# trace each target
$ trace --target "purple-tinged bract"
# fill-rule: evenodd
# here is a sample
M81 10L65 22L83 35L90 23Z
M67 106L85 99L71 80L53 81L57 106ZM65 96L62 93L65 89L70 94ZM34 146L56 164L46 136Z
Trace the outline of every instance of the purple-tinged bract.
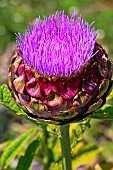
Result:
M50 123L61 124L65 124L73 122L77 122L82 120L97 110L105 104L107 95L109 94L112 87L112 61L108 60L108 56L106 52L101 45L96 42L96 36L97 32L88 23L83 21L82 17L77 17L76 11L69 17L62 12L58 12L54 15L48 17L44 16L44 21L41 21L40 18L37 19L35 24L30 24L30 27L28 28L23 36L18 32L17 39L17 48L15 54L12 58L11 64L9 70L9 87L12 93L13 97L18 104L22 106L26 113L32 118L39 120L43 120Z

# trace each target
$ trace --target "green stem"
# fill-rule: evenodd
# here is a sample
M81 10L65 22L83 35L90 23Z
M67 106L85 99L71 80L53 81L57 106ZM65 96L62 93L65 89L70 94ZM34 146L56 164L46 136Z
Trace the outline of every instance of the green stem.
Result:
M60 127L60 131L61 135L60 139L62 154L62 162L63 170L72 170L71 155L70 141L69 132L69 125L61 125Z

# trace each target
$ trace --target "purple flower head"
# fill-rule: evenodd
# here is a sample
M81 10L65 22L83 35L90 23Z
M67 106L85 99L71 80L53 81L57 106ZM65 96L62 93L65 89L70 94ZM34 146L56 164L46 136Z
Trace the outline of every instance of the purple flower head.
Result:
M63 11L60 11L55 14L48 17L44 16L44 21L41 21L40 18L37 19L34 25L30 23L30 27L26 30L24 37L19 33L18 32L17 39L17 46L22 52L22 57L27 64L31 67L33 68L40 74L52 76L58 76L60 75L65 76L69 76L74 73L75 73L93 56L93 52L95 44L96 38L97 33L95 29L90 27L92 26L87 23L88 22L83 21L82 17L77 17L77 13L76 11L68 17Z
M55 15L51 15L48 17L44 16L44 20L42 22L39 17L34 24L30 24L29 28L26 31L24 37L18 32L17 39L17 49L15 53L12 57L11 64L9 68L9 73L8 77L10 89L13 95L14 100L23 107L25 111L31 118L39 120L43 120L50 123L61 124L65 124L73 122L77 122L82 120L97 110L105 104L106 98L111 90L113 81L111 80L112 76L112 62L108 58L107 54L103 47L96 42L96 37L97 33L95 29L90 26L87 22L83 21L82 17L78 17L76 11L68 17L63 11L55 13Z

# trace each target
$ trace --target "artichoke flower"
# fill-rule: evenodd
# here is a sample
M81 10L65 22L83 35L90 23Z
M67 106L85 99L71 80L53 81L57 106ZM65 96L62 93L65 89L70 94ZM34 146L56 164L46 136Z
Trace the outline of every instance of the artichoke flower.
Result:
M97 32L95 28L91 28L91 24L86 23L80 15L80 18L75 10L69 17L62 11L55 14L48 17L44 16L44 20L41 22L40 17L36 20L35 24L30 24L29 28L26 30L25 35L18 33L17 36L17 46L15 54L12 57L11 64L9 70L9 75L8 77L10 90L14 99L25 111L27 115L34 119L51 123L58 124L66 124L81 121L101 107L105 104L106 98L110 92L112 85L112 61L108 60L108 56L106 52L101 45L99 45L96 41Z

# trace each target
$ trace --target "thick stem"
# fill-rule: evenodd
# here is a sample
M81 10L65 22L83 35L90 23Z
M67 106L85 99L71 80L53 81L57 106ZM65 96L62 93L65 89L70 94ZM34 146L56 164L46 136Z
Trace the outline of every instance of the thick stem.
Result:
M71 155L70 142L69 129L69 125L61 125L60 127L60 131L61 135L60 139L62 154L62 162L63 170L72 170Z

